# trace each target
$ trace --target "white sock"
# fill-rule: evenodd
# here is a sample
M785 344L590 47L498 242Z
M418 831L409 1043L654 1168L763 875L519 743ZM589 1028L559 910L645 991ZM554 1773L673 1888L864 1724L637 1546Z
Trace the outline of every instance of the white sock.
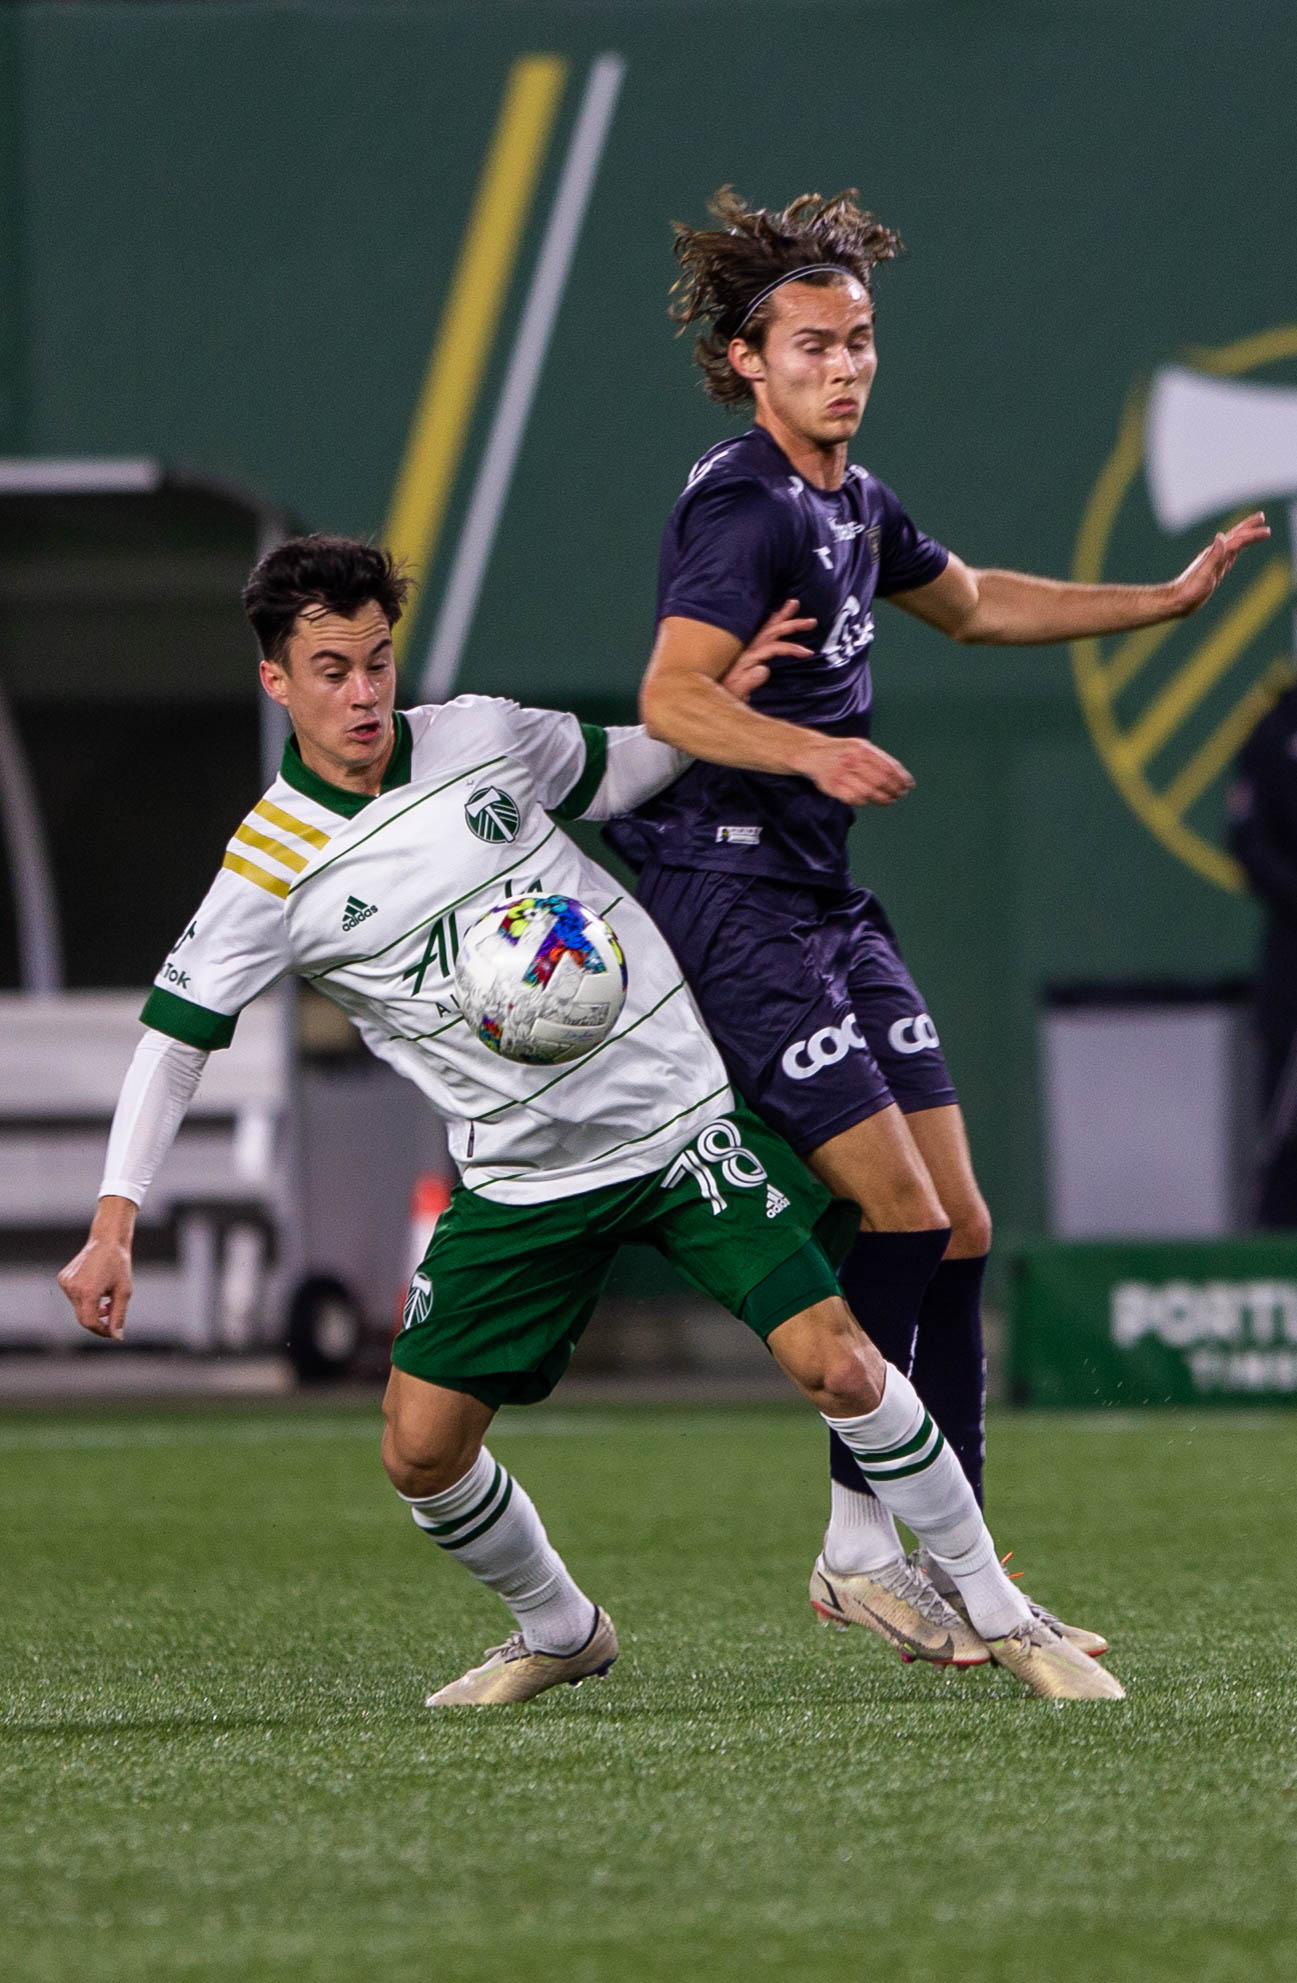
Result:
M993 1540L983 1524L983 1533L966 1552L957 1556L939 1556L932 1550L933 1560L957 1585L974 1626L986 1638L997 1638L1032 1622L1030 1609L1025 1599L1003 1570Z
M589 1639L595 1620L595 1606L578 1587L550 1542L534 1504L514 1478L483 1447L473 1467L452 1488L424 1497L403 1497L417 1526L481 1582L497 1592L513 1613L529 1649L560 1654L574 1653Z
M934 1559L956 1581L975 1628L986 1637L999 1637L1032 1620L1027 1603L1000 1567L990 1534L962 1469L907 1378L891 1363L887 1364L883 1399L874 1411L846 1420L825 1419L851 1451L879 1500L918 1536Z
M848 1488L831 1478L831 1515L824 1543L824 1560L831 1571L844 1575L881 1569L905 1555L892 1515L874 1495Z

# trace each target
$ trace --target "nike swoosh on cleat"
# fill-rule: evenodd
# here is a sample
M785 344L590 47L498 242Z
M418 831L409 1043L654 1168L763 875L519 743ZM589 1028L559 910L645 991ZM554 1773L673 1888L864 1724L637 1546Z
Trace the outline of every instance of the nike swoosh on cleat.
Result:
M833 1607L839 1615L846 1616L835 1591L827 1578L821 1572L820 1581L828 1595Z
M918 1644L912 1637L902 1632L861 1600L857 1600L861 1607L875 1622L879 1630L893 1641L900 1648L911 1650ZM939 1650L921 1652L918 1656L932 1663L948 1663L953 1657L954 1648L952 1639L948 1634L944 1644Z
M856 1599L858 1606L874 1620L880 1632L901 1649L910 1651L918 1644L913 1638L901 1631L860 1599ZM921 1651L916 1656L934 1664L953 1663L954 1648L953 1639L948 1634L943 1646L931 1652ZM848 1618L829 1582L821 1571L820 1581L831 1600L838 1617ZM826 1607L816 1606L822 1610Z

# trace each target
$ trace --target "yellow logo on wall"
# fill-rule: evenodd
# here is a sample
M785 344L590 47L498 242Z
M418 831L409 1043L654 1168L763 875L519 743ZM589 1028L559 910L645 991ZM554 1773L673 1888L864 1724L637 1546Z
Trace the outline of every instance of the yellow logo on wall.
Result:
M1230 890L1243 887L1242 872L1221 845L1224 775L1245 738L1293 677L1293 558L1297 557L1297 385L1274 375L1286 360L1297 360L1296 324L1188 356L1185 364L1163 367L1125 408L1115 447L1092 492L1077 541L1072 576L1087 583L1147 578L1123 540L1138 535L1146 543L1148 516L1167 534L1198 533L1198 549L1214 531L1259 506L1288 506L1289 556L1282 550L1285 518L1270 514L1275 536L1259 555L1244 556L1204 609L1187 619L1104 640L1088 639L1072 643L1074 680L1090 734L1108 773L1136 815L1165 847L1206 879ZM1183 563L1194 553L1187 539Z

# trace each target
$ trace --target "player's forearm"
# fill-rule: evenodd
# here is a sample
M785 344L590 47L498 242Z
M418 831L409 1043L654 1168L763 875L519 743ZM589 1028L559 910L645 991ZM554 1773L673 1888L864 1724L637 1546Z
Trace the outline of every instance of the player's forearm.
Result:
M175 1137L208 1058L207 1053L149 1029L141 1038L125 1078L113 1119L99 1199L100 1208L126 1202L136 1206L142 1203L156 1171Z
M642 725L609 727L606 732L607 752L604 775L583 817L597 820L610 819L632 811L675 781L692 761L688 754L649 736Z
M132 1244L139 1208L134 1200L113 1194L104 1194L99 1199L91 1222L89 1240L123 1246L129 1250Z
M641 692L641 711L648 734L694 757L744 770L789 774L804 774L819 733L754 712L704 673L683 670L659 676L648 675Z
M1041 644L1120 633L1180 616L1174 585L1085 585L1008 571L980 570L973 573L977 591L976 603L954 633L960 641L985 644Z

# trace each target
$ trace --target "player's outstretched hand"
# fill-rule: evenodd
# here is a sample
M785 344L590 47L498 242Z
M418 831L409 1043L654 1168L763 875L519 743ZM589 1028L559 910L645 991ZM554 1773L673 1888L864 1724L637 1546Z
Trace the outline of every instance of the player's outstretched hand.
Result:
M780 657L809 658L815 651L792 640L792 635L811 629L815 624L814 617L798 617L799 600L792 598L771 614L721 679L721 686L738 699L744 701L769 678L769 661Z
M87 1243L58 1276L58 1284L71 1303L79 1324L90 1332L112 1340L122 1340L127 1309L133 1286L130 1247L121 1238L96 1235L93 1230Z
M1263 512L1253 512L1226 532L1218 532L1214 539L1172 583L1173 615L1181 617L1191 614L1208 600L1243 550L1270 537L1271 533Z
M851 806L891 804L914 788L914 778L898 760L868 741L860 738L835 738L812 732L808 736L804 757L795 768L800 774L810 778L820 791Z

